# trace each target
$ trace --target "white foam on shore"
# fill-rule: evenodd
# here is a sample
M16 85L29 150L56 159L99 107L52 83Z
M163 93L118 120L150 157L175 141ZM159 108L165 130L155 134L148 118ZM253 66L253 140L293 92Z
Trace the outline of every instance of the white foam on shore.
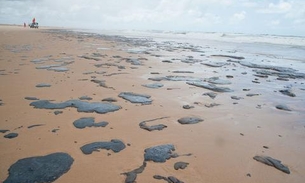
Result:
M277 35L259 34L257 35L253 34L231 33L225 33L203 32L184 32L162 31L147 31L125 30L85 30L85 32L89 32L110 35L117 35L129 37L148 38L156 38L184 40L194 40L192 39L201 40L209 40L225 42L244 43L261 43L278 44L282 45L301 46L305 46L305 37L297 36L283 36Z

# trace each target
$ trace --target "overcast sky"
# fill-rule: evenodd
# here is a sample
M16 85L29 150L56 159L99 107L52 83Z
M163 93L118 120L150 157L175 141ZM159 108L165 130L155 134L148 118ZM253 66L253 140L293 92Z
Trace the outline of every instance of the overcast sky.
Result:
M298 35L305 36L305 0L0 0L0 23L5 24L23 24L23 22L29 23L34 16L41 26L58 26L82 28L103 29L109 30L114 29L158 30L185 31L220 32L248 33L261 34Z

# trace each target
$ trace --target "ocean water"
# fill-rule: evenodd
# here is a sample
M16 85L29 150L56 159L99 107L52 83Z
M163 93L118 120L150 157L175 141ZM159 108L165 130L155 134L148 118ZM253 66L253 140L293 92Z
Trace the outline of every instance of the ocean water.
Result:
M305 37L295 36L262 35L234 33L191 32L182 32L160 31L146 31L124 30L76 30L78 31L111 36L121 36L129 38L139 38L154 41L160 44L167 42L175 43L179 43L197 46L204 48L214 48L214 54L227 52L233 55L241 56L246 55L257 56L262 56L261 59L269 59L277 65L286 66L290 66L297 69L301 72L305 72Z

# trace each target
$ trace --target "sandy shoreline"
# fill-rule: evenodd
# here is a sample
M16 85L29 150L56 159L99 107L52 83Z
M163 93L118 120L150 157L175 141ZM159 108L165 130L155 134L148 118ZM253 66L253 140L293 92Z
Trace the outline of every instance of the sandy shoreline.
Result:
M0 130L10 130L0 135L18 132L18 137L10 139L0 137L0 181L7 180L9 167L19 159L36 156L43 156L57 152L64 152L70 155L74 161L69 171L58 178L55 182L124 182L126 177L122 173L131 171L141 166L144 160L144 149L158 145L171 144L175 146L175 152L180 155L191 153L192 155L172 158L163 163L148 161L145 170L137 175L136 182L163 182L153 178L154 175L173 176L184 182L300 182L305 179L305 163L304 156L305 126L304 122L305 112L304 78L286 78L287 81L277 80L278 76L270 75L265 78L254 75L253 68L247 67L235 62L226 62L230 58L214 56L213 48L176 47L169 45L159 45L152 42L149 47L143 40L88 34L51 30L36 30L14 27L0 26L0 37L1 51L0 60L1 102L0 111L1 117ZM76 99L85 95L92 98L89 102L99 102L103 99L111 97L118 101L112 103L121 106L120 110L104 114L79 112L74 108L68 107L64 109L35 109L25 97L36 97L42 100L51 100L55 103ZM187 84L186 81L153 81L148 78L162 77L166 76L183 76L204 79L218 77L232 83L218 86L231 88L234 92L214 92L218 95L214 99L202 94L213 91ZM127 147L118 153L103 149L85 156L79 148L89 143L100 141L109 141L113 139L120 139ZM291 174L286 174L276 169L253 160L255 155L263 155L276 158L289 167ZM152 102L149 106L131 103L118 96L122 92L132 92L151 96ZM105 121L110 123L105 127L88 127L80 130L73 126L73 121L84 117L94 117L96 122ZM149 125L163 124L168 127L160 131L146 131L139 127L139 122L162 117L169 117L149 123ZM205 120L197 124L182 125L176 120L189 116L196 116ZM255 56L239 53L223 53L222 55L242 56L247 60L263 60L267 58L262 55ZM183 170L174 170L174 164L180 160L190 164ZM288 89L284 87L288 85L296 97L284 96L279 90ZM153 89L141 86L157 82L165 85L161 88ZM275 108L279 104L285 104L293 111L284 111ZM221 67L210 67L200 63L227 63ZM52 69L56 68L69 69L65 72L43 69L40 66L47 66ZM104 87L90 80L104 80ZM48 83L50 87L35 87L41 83ZM28 129L28 125L42 124L44 125ZM176 73L172 71L191 71L195 73ZM195 107L190 109L183 109L183 105L190 105ZM221 104L210 108L205 106L213 103ZM131 65L131 61L139 61L141 65ZM55 110L63 111L62 114L54 115ZM235 101L232 96L243 97ZM173 63L161 62L167 59ZM249 97L249 93L259 95ZM54 134L53 129L59 129Z

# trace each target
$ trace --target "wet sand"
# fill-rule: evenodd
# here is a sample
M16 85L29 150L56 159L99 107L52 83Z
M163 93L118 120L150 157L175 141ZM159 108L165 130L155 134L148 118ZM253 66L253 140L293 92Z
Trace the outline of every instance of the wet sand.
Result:
M212 183L227 182L302 182L305 178L304 144L305 140L305 93L304 78L301 72L305 65L284 63L280 66L300 68L300 77L283 77L285 81L276 79L280 76L268 75L258 76L254 69L240 64L238 59L219 56L219 54L243 57L247 61L265 60L266 56L237 53L223 53L214 45L210 47L196 47L185 45L160 44L147 40L79 33L56 29L26 29L22 27L0 26L0 84L0 113L1 117L0 130L10 130L0 136L0 182L7 180L9 167L20 159L36 156L44 156L52 153L61 152L69 154L74 160L70 170L54 181L59 183L74 182L124 182L126 177L121 173L129 172L141 166L144 160L144 150L151 147L166 144L173 144L178 157L170 159L163 163L148 161L144 171L137 175L136 182L165 182L153 178L154 175L173 176L184 182L208 182ZM111 97L118 101L111 103L122 107L119 110L103 114L94 112L78 112L74 106L61 109L37 109L29 105L36 100L26 100L25 97L35 97L41 100L50 100L53 104L72 100L79 100L84 95L93 99L81 101L100 103L103 99ZM185 77L194 77L196 81L206 81L213 76L232 83L218 86L231 88L233 92L214 92L218 95L214 99L202 94L215 91L186 84ZM80 147L93 142L108 141L119 138L127 147L116 153L110 150L101 149L88 155L82 153ZM270 166L265 165L252 159L257 155L269 156L279 160L290 169L291 174L286 174ZM93 117L96 122L107 121L108 125L104 127L87 127L79 130L72 123L83 117ZM151 104L132 103L118 96L122 92L150 95ZM163 124L167 127L161 130L150 131L140 128L139 123L157 118L161 119L145 123L149 125ZM205 120L195 124L179 124L178 119L189 116ZM149 78L162 77L167 76L184 76L184 81L174 81L166 79L161 81L153 81ZM185 169L175 170L174 164L180 161L189 163ZM158 88L148 88L141 85L161 82L165 86ZM282 94L279 90L289 89L297 96L293 97ZM292 111L279 110L275 107L280 104L286 104ZM211 67L200 63L226 63L221 67ZM10 139L2 137L10 133L18 133L17 137ZM42 83L52 85L48 87L35 87ZM205 106L213 103L221 104L210 108ZM174 73L174 71L192 71L189 73ZM184 109L183 105L195 106L190 109ZM271 60L271 65L278 64L275 59ZM53 111L63 111L56 116ZM242 97L235 101L232 96ZM43 124L32 128L27 126ZM102 84L91 80L100 80ZM248 93L257 95L250 97ZM190 156L182 156L190 153Z

